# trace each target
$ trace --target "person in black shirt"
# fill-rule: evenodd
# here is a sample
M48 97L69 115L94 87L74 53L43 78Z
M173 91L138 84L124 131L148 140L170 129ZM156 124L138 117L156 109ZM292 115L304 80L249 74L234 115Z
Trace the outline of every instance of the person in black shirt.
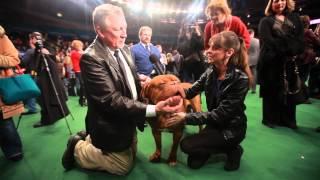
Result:
M184 138L181 142L181 150L188 154L188 167L195 169L202 167L208 159L212 153L227 153L227 161L224 170L231 171L239 169L241 156L243 152L243 148L239 145L245 137L247 124L247 118L245 114L245 106L244 102L249 86L248 76L244 73L245 63L248 59L244 41L233 32L229 31L224 31L213 36L209 42L210 47L207 51L208 62L211 66L206 71L193 85L191 88L185 91L185 97L189 100L204 90L206 97L206 101L208 112L187 113L181 112L173 114L166 124L168 127L177 125L179 123L185 123L189 125L199 125L206 124L206 126L199 134L195 134Z

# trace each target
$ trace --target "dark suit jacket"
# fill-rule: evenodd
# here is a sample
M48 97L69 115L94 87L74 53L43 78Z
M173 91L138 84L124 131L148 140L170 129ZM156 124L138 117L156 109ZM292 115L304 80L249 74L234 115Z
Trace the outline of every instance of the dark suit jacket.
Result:
M145 119L146 107L147 105L133 99L130 91L128 82L125 81L125 78L122 74L117 63L113 58L111 54L99 38L96 38L92 44L87 48L80 61L80 65L86 91L88 103L88 109L86 117L86 130L90 135L94 146L106 152L117 151L123 151L131 146L136 126L141 130L143 127ZM126 46L120 50L129 65L135 80L138 95L141 89L138 77L135 69L134 62L131 57L130 49Z
M147 76L150 76L154 68L153 64L150 61L150 55L152 54L156 55L159 60L160 60L161 56L159 51L156 46L152 45L153 44L149 45L150 51L149 53L144 46L140 43L137 43L131 47L131 53L137 68L137 72L141 74L143 74Z

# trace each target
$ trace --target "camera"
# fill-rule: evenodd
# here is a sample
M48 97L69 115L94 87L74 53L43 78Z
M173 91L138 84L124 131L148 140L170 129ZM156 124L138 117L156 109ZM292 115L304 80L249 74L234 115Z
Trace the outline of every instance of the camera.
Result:
M43 48L43 44L42 37L41 35L37 35L33 37L37 40L36 41L35 45L37 50L41 50Z

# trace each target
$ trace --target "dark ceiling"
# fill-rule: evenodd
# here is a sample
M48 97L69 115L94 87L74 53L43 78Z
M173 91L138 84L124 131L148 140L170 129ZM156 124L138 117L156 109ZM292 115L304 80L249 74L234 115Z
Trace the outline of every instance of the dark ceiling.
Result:
M0 22L8 29L12 31L32 31L36 30L42 32L47 32L59 34L79 36L85 38L91 38L94 34L91 23L91 14L94 8L99 4L111 2L110 0L24 0L7 0L1 3L0 12ZM154 38L159 41L163 40L168 41L176 37L179 27L180 22L184 19L193 19L187 15L176 14L158 15L151 18L143 13L133 13L128 7L123 5L125 11L128 24L128 29L129 39L136 40L138 29L141 25L150 25L154 30ZM263 17L263 12L268 0L227 0L232 8L233 14L239 16L246 24L250 23L249 27L256 29L261 17ZM301 14L307 14L314 18L320 18L320 14L319 10L320 4L320 0L297 0L297 9L302 8ZM154 0L175 8L187 9L191 3L199 3L205 6L209 0ZM202 12L201 14L193 18L207 20ZM57 12L63 13L63 17L57 17ZM172 23L164 23L169 20ZM134 0L123 0L134 2ZM246 16L250 14L249 18Z

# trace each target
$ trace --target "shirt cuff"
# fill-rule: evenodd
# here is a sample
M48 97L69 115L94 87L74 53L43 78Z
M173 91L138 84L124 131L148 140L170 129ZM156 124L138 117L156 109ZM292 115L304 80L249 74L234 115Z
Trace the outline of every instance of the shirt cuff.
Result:
M157 106L153 105L147 105L146 112L146 117L156 117L156 112L155 107Z

